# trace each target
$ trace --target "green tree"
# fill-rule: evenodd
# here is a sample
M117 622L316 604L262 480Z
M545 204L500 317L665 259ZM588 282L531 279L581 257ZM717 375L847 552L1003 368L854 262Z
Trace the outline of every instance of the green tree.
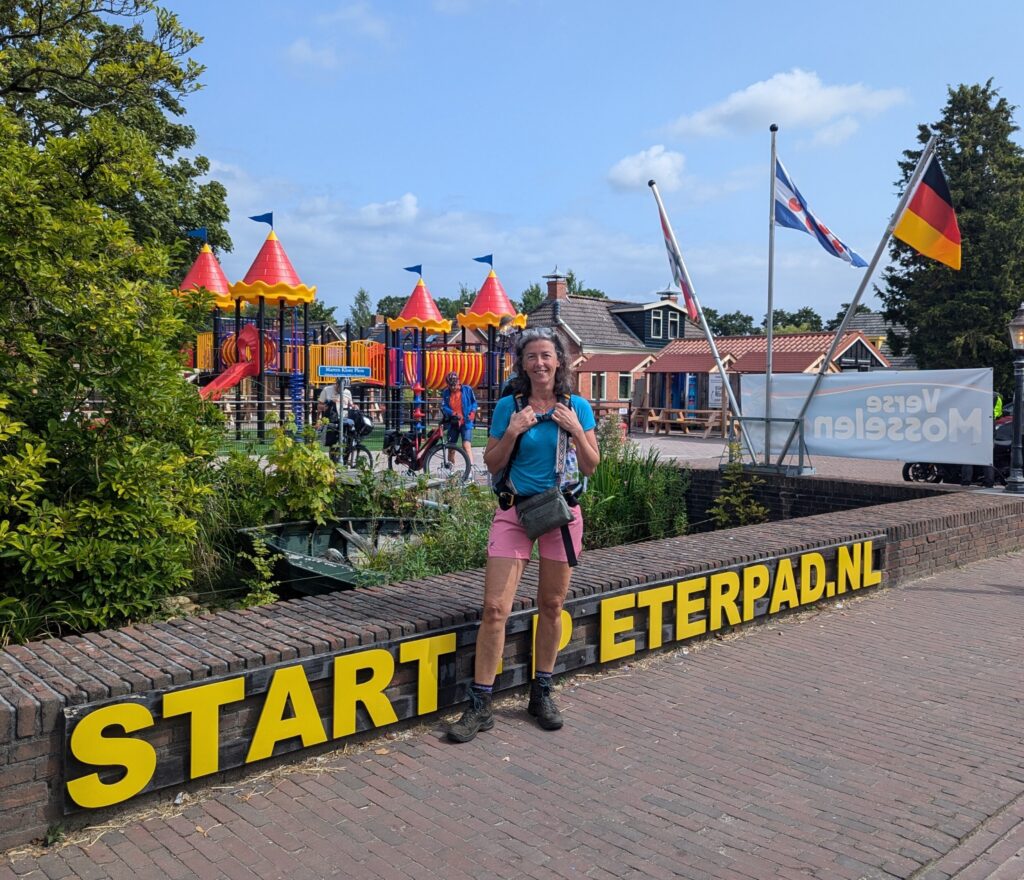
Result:
M714 336L749 335L755 333L753 317L737 310L726 314L719 314L714 308L702 307L709 327Z
M358 328L362 328L369 329L373 324L374 314L371 307L371 302L369 294L364 288L360 287L355 295L352 306L350 310L349 319L353 333L358 332Z
M889 343L897 355L908 348L922 369L987 366L995 369L995 388L1005 390L1012 388L1012 364L1006 327L1021 299L1024 277L1024 153L1012 137L1018 128L1013 119L1014 109L989 80L983 85L961 85L949 89L947 102L937 123L919 126L918 141L924 145L933 133L937 136L936 153L946 176L962 239L963 266L960 272L920 255L894 238L890 245L891 264L884 274L884 288L879 291L887 320L905 325L908 334L906 342L890 333ZM898 185L905 186L922 150L905 150Z
M837 329L845 316L850 304L851 303L842 303L839 310L834 318L828 320L823 329L833 331ZM858 303L857 307L854 313L855 315L871 313L871 309L862 303Z
M569 269L566 274L566 280L567 292L569 295L602 299L607 299L607 295L602 290L586 287L580 278L579 280L573 270Z
M209 494L210 469L219 436L220 417L181 378L178 348L187 333L183 303L169 293L180 211L167 223L156 206L178 199L197 205L201 186L176 154L191 143L188 134L165 117L181 115L179 99L194 88L198 68L180 59L198 40L171 16L145 2L53 2L5 4L1 17L0 94L0 384L0 614L0 641L10 635L13 621L23 637L53 626L106 626L155 611L163 595L190 586L200 513ZM156 36L144 37L143 24L155 22Z
M773 332L778 334L813 332L822 331L822 319L812 307L803 307L793 312L781 309L774 309ZM761 322L761 333L766 332L767 322L767 315Z
M460 283L459 290L459 296L455 298L440 297L436 298L436 303L443 318L450 320L454 323L458 313L463 312L471 305L476 296L476 292L464 283Z
M210 244L221 251L232 249L225 225L229 217L223 184L207 178L211 163L202 155L185 155L195 146L195 130L178 119L184 114L183 99L198 88L203 67L187 57L202 38L183 27L175 15L157 6L153 0L11 0L0 5L0 100L20 125L22 138L33 146L45 149L54 138L64 142L88 133L93 151L65 164L64 171L82 191L84 196L127 223L137 241L155 240L173 245L164 280L173 286L198 254L202 241L183 237L186 230L207 226ZM128 186L113 187L103 176L107 167L123 160L124 139L144 141L151 155L151 169Z
M377 314L383 315L386 318L397 318L408 300L408 296L392 296L382 297L377 304Z
M537 308L545 300L545 294L542 290L539 284L535 282L525 289L522 293L518 303L514 303L520 313L527 314Z

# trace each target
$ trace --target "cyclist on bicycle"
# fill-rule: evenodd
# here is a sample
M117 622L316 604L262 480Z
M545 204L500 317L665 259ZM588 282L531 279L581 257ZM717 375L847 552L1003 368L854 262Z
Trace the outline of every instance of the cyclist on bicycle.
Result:
M478 405L472 387L461 384L457 373L453 371L446 376L447 387L443 390L441 400L441 410L447 425L448 435L448 444L455 445L461 440L470 464L473 460L471 439ZM455 456L450 450L449 455L449 462L454 466Z
M319 414L329 420L323 435L323 445L327 447L332 460L338 461L340 456L340 447L346 434L352 433L355 425L349 414L353 406L352 394L345 379L338 377L333 384L326 386L321 392L318 399Z

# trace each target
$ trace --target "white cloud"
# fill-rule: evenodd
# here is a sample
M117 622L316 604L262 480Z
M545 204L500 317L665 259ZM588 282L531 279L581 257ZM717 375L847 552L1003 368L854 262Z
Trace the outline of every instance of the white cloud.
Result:
M413 222L419 214L419 210L417 197L411 193L406 193L398 199L381 203L371 203L364 206L359 210L359 215L366 225L373 226L385 226L397 224L407 224Z
M621 159L608 171L608 180L614 187L622 189L636 189L645 187L650 179L655 179L662 190L667 191L679 190L683 183L683 172L685 161L683 154L667 150L663 145L654 145L648 149Z
M381 42L387 41L391 34L391 29L387 19L375 13L368 2L357 2L339 8L333 12L318 16L318 22L327 25L340 24L345 26L356 33Z
M848 85L825 85L816 73L795 68L788 72L780 73L735 92L717 104L678 119L671 125L671 131L678 136L713 136L748 132L767 128L773 122L784 128L790 127L814 130L825 139L822 143L834 143L853 132L856 122L855 117L879 113L905 100L906 96L902 89L871 89L860 83Z
M833 146L845 141L857 131L859 127L857 120L850 116L845 116L818 130L812 139L812 144L816 146Z
M297 65L313 67L324 70L335 70L339 65L339 61L333 48L329 47L319 48L314 47L307 38L302 37L297 39L286 48L285 53L288 60Z

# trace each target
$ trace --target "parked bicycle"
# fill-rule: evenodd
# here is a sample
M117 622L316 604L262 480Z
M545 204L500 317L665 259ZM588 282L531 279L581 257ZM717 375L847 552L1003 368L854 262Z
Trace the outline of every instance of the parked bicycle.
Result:
M373 422L355 406L347 408L347 418L342 420L338 418L336 407L332 406L329 412L329 420L326 426L325 444L332 461L346 468L366 467L372 469L374 460L373 453L361 442L362 438L369 435L373 429Z
M422 472L431 478L469 480L472 473L472 462L460 443L449 444L443 422L428 433L413 429L406 432L396 430L385 433L383 449L388 469L394 470L398 466L405 467L409 473Z

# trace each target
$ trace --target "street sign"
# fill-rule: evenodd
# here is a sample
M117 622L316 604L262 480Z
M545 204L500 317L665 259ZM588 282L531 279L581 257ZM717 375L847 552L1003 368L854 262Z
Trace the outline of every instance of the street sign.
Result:
M370 378L372 372L370 367L352 366L320 365L318 368L318 378Z

